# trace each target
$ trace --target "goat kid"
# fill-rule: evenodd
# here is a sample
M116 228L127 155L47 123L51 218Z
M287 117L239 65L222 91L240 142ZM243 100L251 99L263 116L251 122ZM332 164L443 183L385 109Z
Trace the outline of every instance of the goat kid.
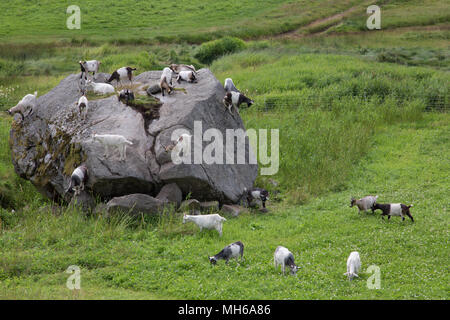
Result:
M77 103L77 106L79 111L80 117L81 115L83 119L87 119L86 118L88 111L88 100L85 94L85 92L83 92L83 94L79 99Z
M128 89L124 89L120 91L118 95L118 101L126 102L124 103L127 105L129 105L129 102L134 101L135 97L133 91L132 91Z
M240 258L241 263L243 258L244 247L243 243L240 241L238 241L228 245L224 248L217 254L213 256L209 257L209 260L212 265L216 265L217 261L222 259L225 260L225 263L228 264L229 260L233 258L235 258L237 263L238 261L239 256Z
M86 165L81 165L75 169L72 174L70 184L67 190L66 189L66 193L70 191L74 191L75 195L79 195L82 190L84 190L85 182L87 182L88 176L88 170Z
M357 206L359 211L357 212L359 213L362 211L366 211L369 209L371 209L373 214L374 210L373 207L376 202L378 195L374 196L367 196L360 199L351 198L350 208L351 206L352 208L355 204Z
M266 208L265 203L269 198L269 193L267 190L260 188L255 188L248 190L246 189L248 188L244 188L244 194L246 195L247 201L249 205L251 204L253 200L260 200L262 204L263 208Z
M23 120L25 115L26 110L31 110L28 112L28 116L32 114L36 106L37 98L37 91L35 91L34 94L28 94L23 97L16 106L15 106L11 108L7 111L9 115L13 115L17 113L21 114Z
M412 204L408 206L404 204L399 203L387 204L380 204L376 203L373 207L373 211L378 209L382 210L382 214L381 216L383 220L385 215L388 215L388 220L389 220L391 216L401 216L403 221L405 220L405 216L407 216L410 218L413 223L415 221L410 213L410 208L414 206Z
M164 95L164 94L165 89L168 93L169 94L173 91L172 82L172 77L173 73L171 69L166 67L165 69L164 67L160 80L160 86L162 94L163 97Z
M349 255L349 256L347 260L347 272L343 274L347 276L349 280L351 280L355 277L359 277L358 274L361 267L361 263L359 253L355 251Z
M203 228L208 229L216 229L221 237L222 235L222 227L223 221L226 221L226 219L218 214L200 215L188 215L184 214L183 219L183 224L190 221L195 223L200 229L201 232Z
M99 142L105 149L104 157L107 158L109 157L109 147L117 148L119 151L119 161L126 160L126 149L127 145L133 145L133 143L125 138L124 136L120 135L102 134L104 135L93 134L92 138L93 140Z
M295 275L298 270L298 268L296 264L295 263L293 254L286 248L282 246L278 246L275 251L274 256L274 265L276 270L279 264L280 266L281 264L281 269L283 273L284 276L285 272L285 270L286 264L290 269L290 274Z

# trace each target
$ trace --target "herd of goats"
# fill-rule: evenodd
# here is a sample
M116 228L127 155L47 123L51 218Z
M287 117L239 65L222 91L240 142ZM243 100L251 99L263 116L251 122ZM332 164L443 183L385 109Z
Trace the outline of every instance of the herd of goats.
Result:
M89 104L86 94L88 89L97 94L110 94L115 93L115 89L110 83L115 80L118 84L125 80L132 82L134 68L128 67L123 67L114 71L105 83L97 83L93 81L101 63L95 59L88 61L80 61L81 73L79 80L79 85L81 96L77 103L79 114L85 119ZM386 214L389 220L391 216L400 216L404 222L406 215L414 222L410 212L412 205L408 206L401 203L381 204L377 203L378 196L367 196L360 199L351 198L350 207L357 206L360 212L369 210L373 212L379 208L382 212L382 219ZM186 81L191 84L197 82L198 74L193 65L177 64L172 64L163 69L159 82L159 86L162 96L172 93L174 89L172 79L175 73L177 82ZM233 117L232 107L239 115L239 106L244 102L250 107L254 102L239 91L235 86L231 78L226 78L224 86L226 93L223 99L223 103ZM194 215L183 214L183 223L193 222L201 229L216 229L222 236L222 223L227 220L218 214ZM106 157L109 147L119 148L120 160L125 160L127 145L134 145L121 135L107 134L94 134L92 139L104 145ZM226 263L233 258L242 260L243 256L244 245L240 240L225 247L216 255L209 257L211 264L216 264L218 260L224 259ZM274 254L274 264L276 269L280 264L284 275L286 266L290 267L290 272L295 275L298 269L292 253L286 248L278 245ZM82 164L73 171L70 180L70 185L65 192L74 192L76 196L83 190L88 178L88 169L85 164ZM36 105L37 91L33 94L28 94L14 107L7 111L11 115L18 113L23 117L32 114ZM256 187L249 190L244 189L244 196L249 204L255 201L261 202L263 209L269 196L268 190ZM343 275L347 275L350 280L358 275L361 265L359 253L355 251L349 255L347 262L347 272ZM128 104L134 97L134 93L129 89L123 89L118 94L118 99ZM186 143L183 135L174 143ZM88 74L92 72L92 79L88 79Z

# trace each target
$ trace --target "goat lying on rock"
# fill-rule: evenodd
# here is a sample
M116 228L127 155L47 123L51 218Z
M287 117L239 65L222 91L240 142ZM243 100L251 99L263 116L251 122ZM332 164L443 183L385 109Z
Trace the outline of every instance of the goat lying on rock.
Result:
M222 249L219 253L214 256L210 257L209 258L210 263L214 265L218 262L217 261L222 259L226 261L225 263L228 264L228 263L231 258L235 258L237 263L239 256L240 258L241 262L243 258L244 246L243 244L240 240L229 245Z
M374 196L367 196L360 199L351 198L350 208L351 206L352 208L355 204L357 206L359 210L358 213L360 213L362 211L366 211L369 209L371 209L373 214L374 210L373 207L376 202L378 195Z
M180 71L176 79L179 84L182 81L180 80L186 81L190 83L192 83L196 82L196 77L194 72L192 71Z
M34 94L28 94L22 98L20 102L15 106L11 108L7 111L10 115L14 115L16 113L20 113L22 117L23 118L24 118L26 110L30 110L27 115L31 115L33 113L35 106L36 108L37 91L35 91Z
M93 90L95 94L105 94L114 93L115 91L114 87L112 85L105 83L96 83L91 80L87 80L87 88L89 88Z
M378 209L382 210L382 214L381 216L383 220L385 215L388 215L388 220L389 220L391 216L401 216L403 221L405 220L405 216L407 216L410 218L413 223L415 221L410 213L410 209L413 205L412 204L408 206L404 204L399 203L387 204L380 204L376 203L373 207L373 211Z
M177 64L171 64L169 67L173 72L178 74L179 73L182 71L191 71L195 73L198 73L193 65Z
M183 224L184 224L189 221L191 221L195 223L200 228L200 232L203 228L208 229L216 229L221 237L222 235L222 227L223 221L226 221L226 219L218 214L200 215L188 215L184 214L183 219Z

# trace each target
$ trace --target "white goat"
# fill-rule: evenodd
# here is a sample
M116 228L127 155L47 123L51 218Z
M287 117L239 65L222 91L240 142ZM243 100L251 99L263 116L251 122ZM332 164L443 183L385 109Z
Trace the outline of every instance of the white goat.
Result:
M83 93L83 94L79 99L77 105L79 112L80 115L82 115L82 118L85 119L88 112L88 100L85 95L85 93Z
M88 61L79 61L80 66L81 70L81 74L80 78L83 78L83 74L86 80L89 72L92 72L93 74L93 79L95 79L95 74L98 73L99 67L101 63L100 61L94 60L90 60Z
M119 151L119 160L126 160L126 148L127 144L129 145L133 145L133 143L125 138L125 137L121 135L101 134L103 135L93 134L92 138L93 140L98 142L102 145L104 146L105 150L104 156L105 158L109 157L109 147L117 148Z
M25 112L26 110L30 109L29 113L27 114L29 115L33 112L35 107L36 107L37 97L37 91L35 91L34 94L28 94L22 98L20 102L15 106L9 109L8 112L11 116L12 115L16 113L20 113L22 116L22 118L24 118Z
M347 276L349 280L351 280L355 277L358 277L358 273L361 267L361 263L359 253L355 251L352 251L347 260L347 272L343 274Z
M112 85L105 83L96 83L91 80L87 80L87 88L91 88L96 94L103 94L114 93L115 91L114 87Z
M194 222L200 229L201 232L203 228L208 229L216 229L221 237L222 235L222 227L223 221L226 221L226 219L218 214L200 215L188 215L184 214L183 219L183 224L184 224L189 221Z
M290 268L290 274L295 275L298 270L298 268L295 263L293 254L286 248L282 246L278 246L275 251L274 256L274 265L276 269L280 264L281 266L282 273L285 274L285 267L287 264Z
M165 89L168 93L169 94L173 91L172 82L172 78L173 72L170 68L166 67L165 69L164 67L160 80L160 86L162 94L163 97L164 95L164 91Z
M176 73L180 73L182 71L193 71L194 73L198 73L193 65L177 64L171 64L169 67L172 71Z
M366 211L369 209L371 209L373 214L374 210L374 206L377 200L378 196L379 195L374 196L367 196L360 199L351 198L351 202L350 207L352 207L356 204L359 210L358 213L360 213L362 211Z

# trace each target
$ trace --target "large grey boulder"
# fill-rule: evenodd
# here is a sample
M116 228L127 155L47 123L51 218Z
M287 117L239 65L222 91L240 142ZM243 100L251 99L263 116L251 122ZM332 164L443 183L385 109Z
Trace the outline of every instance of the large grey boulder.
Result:
M174 78L174 84L177 89L170 95L163 97L158 93L153 96L160 100L159 118L126 105L118 100L117 95L89 101L89 110L86 120L81 120L78 114L76 103L80 96L78 84L79 74L73 74L62 80L59 85L46 94L38 98L36 111L22 121L15 121L10 132L10 144L14 168L20 176L31 181L43 194L53 199L63 198L72 172L80 163L86 163L90 176L85 188L93 195L105 200L136 193L156 196L164 185L174 183L180 188L184 197L189 194L194 198L203 201L217 200L223 203L237 203L245 187L251 188L257 175L257 164L248 164L249 154L248 137L244 143L247 164L174 164L165 147L175 142L171 140L172 132L177 129L185 129L192 134L194 133L194 121L200 121L202 134L210 128L217 128L223 135L225 145L226 129L245 129L241 117L227 113L222 103L225 92L222 85L208 69L200 69L198 73L198 82L193 84L185 82L177 84ZM120 161L118 152L114 150L108 158L104 157L104 147L92 139L92 133L122 135L134 143L127 147L126 161ZM137 94L146 94L146 88L158 84L161 71L148 71L135 77L133 83ZM104 82L108 75L100 73L96 77L96 82ZM210 142L199 141L204 149ZM234 145L234 154L238 146Z
M107 212L111 214L119 212L127 213L131 215L138 215L142 213L149 215L159 214L163 212L165 208L169 208L169 204L162 200L157 199L145 194L133 194L120 197L116 197L109 201L106 206L107 208Z

